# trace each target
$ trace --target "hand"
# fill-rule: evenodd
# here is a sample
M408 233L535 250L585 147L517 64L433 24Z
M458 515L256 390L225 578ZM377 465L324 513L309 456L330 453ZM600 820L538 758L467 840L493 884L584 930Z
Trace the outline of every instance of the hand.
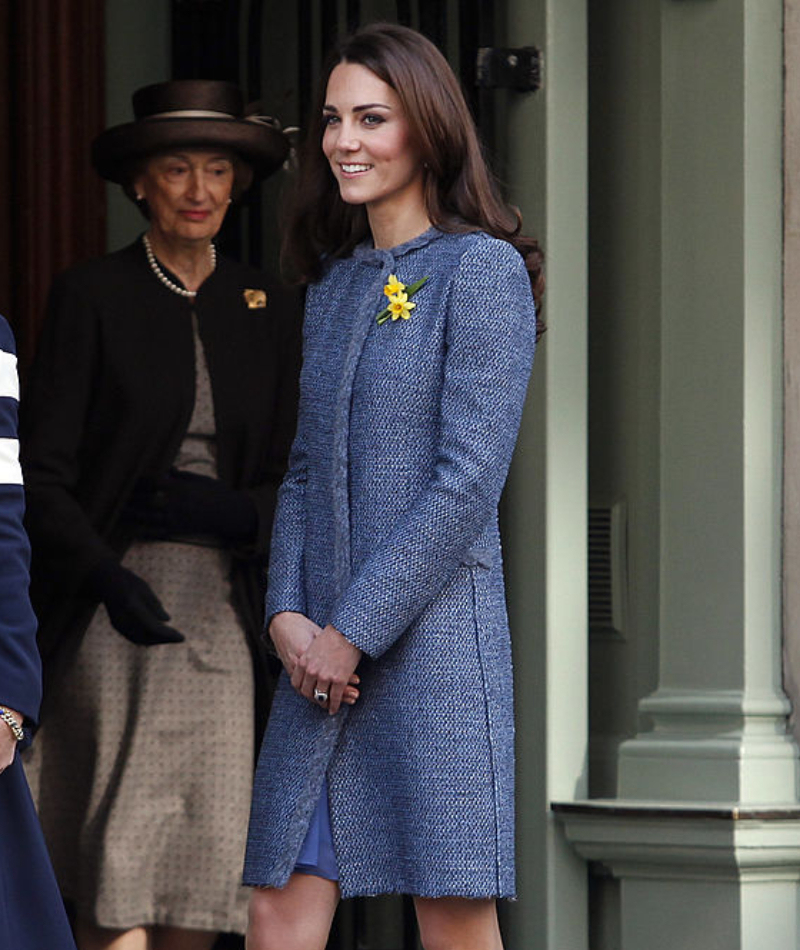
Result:
M349 641L332 625L328 624L312 641L303 654L298 657L292 675L292 685L306 698L313 701L315 689L328 694L328 708L330 715L336 715L352 680L363 652Z
M110 559L100 563L89 576L87 583L88 589L105 604L111 622L114 628L133 644L146 646L181 642L186 638L180 633L165 623L170 619L163 606L145 581L115 561Z
M142 537L162 539L183 535L200 535L211 536L232 543L246 543L255 539L258 527L258 516L254 500L245 492L230 488L220 480L191 472L172 469L161 478L143 478L136 484L122 517L135 526Z
M324 630L300 612L283 611L274 615L269 623L269 633L279 657L289 676L293 678L299 658L304 655L311 644ZM342 695L342 701L350 705L356 702L360 694L356 687L360 681L359 677L353 673ZM313 686L310 694L305 696L313 701Z
M285 611L275 614L272 618L269 625L269 633L279 658L290 677L292 676L299 656L303 654L313 640L323 630L318 625L304 615L298 612Z
M8 724L0 720L0 773L12 764L16 755L17 741L11 729ZM21 726L24 717L16 711L6 706L3 706L17 721Z

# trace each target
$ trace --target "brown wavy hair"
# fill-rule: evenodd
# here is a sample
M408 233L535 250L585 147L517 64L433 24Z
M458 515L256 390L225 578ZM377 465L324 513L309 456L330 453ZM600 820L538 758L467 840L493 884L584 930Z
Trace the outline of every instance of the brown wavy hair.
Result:
M481 230L512 244L523 257L530 276L538 311L544 287L543 254L537 241L521 234L521 214L505 202L484 158L477 131L460 86L445 57L431 41L412 29L384 22L364 27L338 44L327 59L321 76L317 106L300 152L299 170L289 202L281 257L288 275L305 284L320 277L324 259L347 257L370 233L365 206L345 204L321 147L323 131L323 108L329 77L339 63L363 65L394 90L400 101L413 138L424 164L424 194L429 220L444 232L469 232Z

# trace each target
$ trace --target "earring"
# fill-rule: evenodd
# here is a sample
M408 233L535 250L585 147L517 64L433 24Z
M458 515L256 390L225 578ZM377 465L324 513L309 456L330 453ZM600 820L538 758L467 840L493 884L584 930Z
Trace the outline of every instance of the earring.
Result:
M231 205L233 201L233 199L229 197L228 201L228 205Z
M136 202L140 202L144 200L144 196L138 193L137 192L135 198Z

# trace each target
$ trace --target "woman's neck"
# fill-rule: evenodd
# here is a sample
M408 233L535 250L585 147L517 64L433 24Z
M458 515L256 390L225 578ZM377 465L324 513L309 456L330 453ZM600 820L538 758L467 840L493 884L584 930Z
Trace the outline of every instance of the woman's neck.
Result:
M210 250L211 240L183 242L169 240L158 230L151 228L147 234L152 251L161 263L180 279L187 289L196 291L214 270L213 260Z
M404 207L388 209L367 208L368 220L373 239L374 247L379 248L389 248L396 247L409 241L423 233L432 226L425 207L410 203Z

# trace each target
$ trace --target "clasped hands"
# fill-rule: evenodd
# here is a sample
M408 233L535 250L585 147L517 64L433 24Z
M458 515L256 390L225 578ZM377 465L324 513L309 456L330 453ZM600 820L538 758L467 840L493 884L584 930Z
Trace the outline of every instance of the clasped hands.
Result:
M331 715L336 715L342 703L353 705L359 697L358 685L360 680L355 671L361 657L361 650L345 638L336 628L329 624L324 629L301 613L286 611L274 614L269 625L269 632L279 657L291 680L292 686L308 700L314 702L315 691L328 694L326 707Z

